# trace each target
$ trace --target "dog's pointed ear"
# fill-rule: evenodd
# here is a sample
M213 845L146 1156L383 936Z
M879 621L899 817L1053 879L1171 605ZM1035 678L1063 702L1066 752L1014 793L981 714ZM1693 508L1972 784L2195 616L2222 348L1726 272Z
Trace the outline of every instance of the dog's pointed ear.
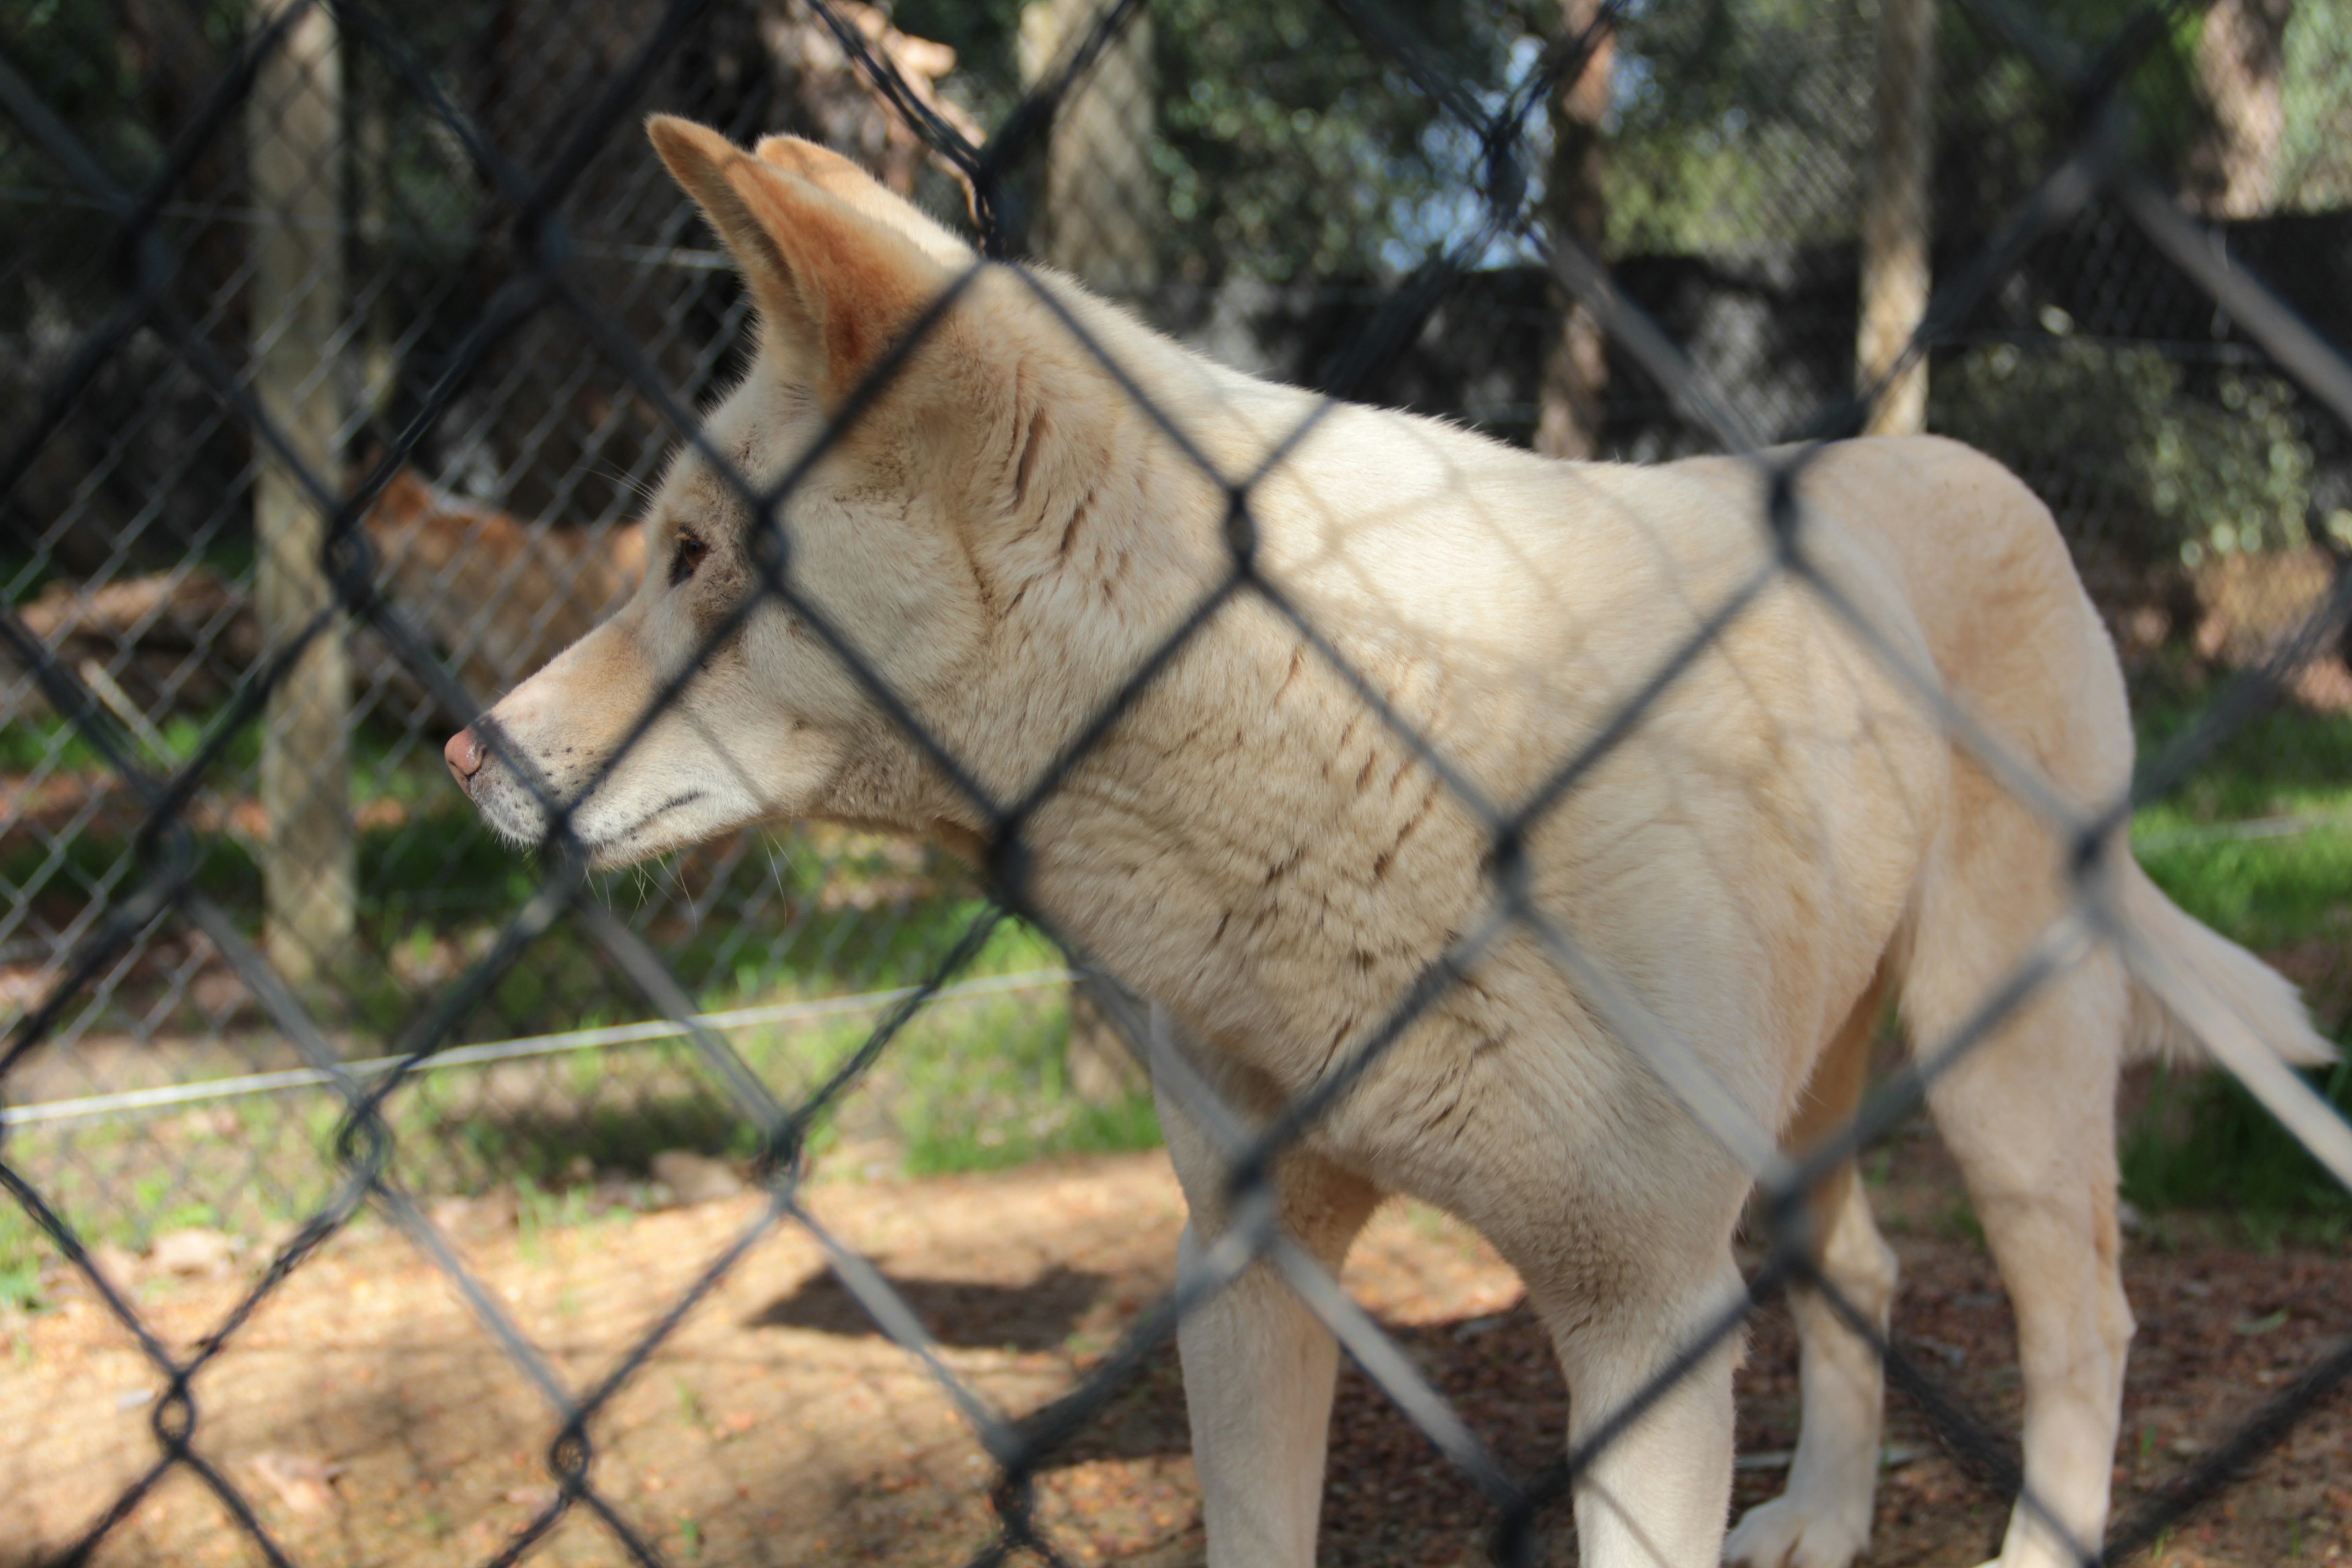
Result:
M648 133L666 166L707 217L734 258L759 303L769 351L787 377L814 388L828 408L847 398L887 350L914 326L928 305L952 282L952 273L902 231L877 220L809 179L745 153L712 129L676 117L657 114L648 121Z
M971 265L976 258L971 247L915 205L897 194L852 161L817 143L793 135L774 134L762 138L754 148L754 155L767 163L813 183L866 216L901 233L934 259L957 269Z

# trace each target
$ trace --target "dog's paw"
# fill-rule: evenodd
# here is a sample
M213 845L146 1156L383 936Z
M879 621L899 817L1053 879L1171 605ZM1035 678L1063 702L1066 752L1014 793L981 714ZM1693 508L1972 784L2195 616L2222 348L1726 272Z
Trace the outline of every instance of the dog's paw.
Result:
M1745 1568L1846 1568L1867 1546L1869 1528L1867 1512L1827 1507L1793 1494L1786 1494L1747 1511L1726 1540L1724 1563Z

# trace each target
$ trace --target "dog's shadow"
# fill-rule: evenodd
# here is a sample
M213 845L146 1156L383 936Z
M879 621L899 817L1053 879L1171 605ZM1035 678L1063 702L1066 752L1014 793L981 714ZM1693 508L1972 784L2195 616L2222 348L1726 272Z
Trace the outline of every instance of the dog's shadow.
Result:
M1114 1283L1107 1274L1056 1266L1021 1286L885 1274L885 1279L937 1342L948 1347L1037 1352L1061 1350ZM1156 1347L1072 1438L1058 1448L1044 1467L1050 1469L1095 1459L1128 1459L1186 1452L1189 1445L1175 1346L1171 1339ZM885 1332L857 1298L830 1270L821 1270L747 1320L750 1327L800 1329L848 1338L881 1338Z
M1523 1305L1467 1321L1382 1325L1445 1396L1475 1411L1475 1426L1530 1475L1556 1453L1567 1419L1566 1401L1544 1329L1530 1310ZM886 1280L939 1343L953 1348L1049 1351L1062 1348L1114 1283L1108 1275L1056 1266L1022 1286L885 1274ZM1466 1529L1477 1528L1482 1505L1474 1488L1438 1457L1393 1402L1358 1368L1344 1360L1335 1405L1330 1466L1332 1479L1357 1498L1384 1497L1402 1486ZM1186 1453L1190 1447L1181 1369L1172 1336L1150 1350L1040 1468L1050 1470L1097 1460L1124 1460ZM820 1271L750 1318L750 1326L801 1329L848 1338L882 1338L884 1332L859 1300L829 1271Z
M1038 1352L1061 1348L1110 1282L1107 1275L1056 1265L1022 1286L886 1275L886 1282L937 1342L949 1347ZM830 1270L820 1271L747 1320L751 1327L792 1328L846 1337L880 1337L885 1332L865 1305Z

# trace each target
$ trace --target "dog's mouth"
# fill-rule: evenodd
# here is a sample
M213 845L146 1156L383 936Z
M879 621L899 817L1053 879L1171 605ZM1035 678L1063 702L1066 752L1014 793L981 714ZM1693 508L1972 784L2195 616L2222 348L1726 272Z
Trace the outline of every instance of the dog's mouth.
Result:
M680 790L646 807L614 827L595 822L596 791L579 800L553 805L535 798L515 799L520 786L490 776L488 769L467 784L467 791L486 822L499 837L518 849L547 848L555 836L555 814L560 812L570 829L570 838L591 868L602 869L632 863L676 846L658 831L664 819L705 799L709 792L700 786Z
M708 792L698 787L677 793L646 811L619 830L592 837L581 835L582 847L593 868L603 868L626 864L674 846L665 843L647 844L646 836L663 817L703 799ZM579 814L575 806L573 818L576 827Z

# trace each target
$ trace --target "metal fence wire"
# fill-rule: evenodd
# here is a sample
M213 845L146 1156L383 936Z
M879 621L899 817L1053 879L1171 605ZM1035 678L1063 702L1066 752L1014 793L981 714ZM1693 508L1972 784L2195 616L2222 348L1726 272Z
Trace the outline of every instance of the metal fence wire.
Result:
M1513 60L1501 91L1377 0L1328 0L1370 68L1401 81L1469 183L1402 283L1353 316L1318 379L1336 393L1378 386L1499 253L1561 288L1684 434L1752 466L1767 555L1521 800L1495 800L1354 668L1259 554L1254 500L1337 406L1329 396L1245 472L1216 463L1020 257L1047 251L1144 167L1117 145L1118 107L1087 110L1096 167L1037 174L1055 118L1153 21L1129 0L1075 18L987 132L937 92L915 41L839 0L740 16L709 0L509 7L511 28L476 37L446 17L367 0L281 0L239 26L216 79L128 133L96 139L88 59L0 59L16 266L87 257L59 320L95 323L47 344L0 455L0 484L45 558L93 550L96 577L149 532L192 563L249 506L256 519L257 631L226 600L169 599L181 653L133 668L75 658L22 604L0 613L0 640L109 777L62 821L16 805L74 906L62 920L20 889L10 920L60 954L0 1052L0 1091L114 991L134 954L177 953L184 1005L206 962L338 1098L330 1176L265 1273L190 1353L176 1353L93 1258L83 1230L27 1166L0 1145L0 1184L137 1342L160 1379L151 1467L58 1560L80 1563L167 1477L196 1476L272 1563L291 1561L236 1479L206 1449L196 1384L280 1286L366 1205L375 1205L461 1292L484 1331L546 1402L553 1492L492 1563L525 1558L569 1513L590 1513L637 1562L662 1560L652 1536L599 1489L597 1424L679 1323L779 1227L803 1227L844 1286L969 1420L996 1468L989 1490L1001 1528L972 1560L1070 1561L1033 1510L1033 1480L1189 1317L1259 1267L1269 1268L1493 1508L1493 1557L1542 1561L1559 1507L1644 1415L1739 1332L1754 1307L1790 1291L1827 1301L1954 1450L2085 1565L2131 1558L2221 1491L2352 1374L2352 1342L2307 1371L2103 1539L2077 1541L1983 1418L1948 1394L1822 1269L1804 1200L1857 1152L1925 1101L1927 1090L2086 953L2105 948L2197 1029L2216 1057L2336 1176L2352 1184L2352 1133L2305 1081L2251 1047L2196 976L2166 972L2115 897L2116 830L2134 804L2164 795L2342 634L2352 577L2146 763L2128 798L2081 805L1951 699L1825 567L1798 482L1832 442L1860 433L1886 388L1931 347L1950 342L2049 238L2093 221L2167 259L2295 395L2352 429L2352 365L2137 162L2128 82L2180 7L2149 7L2084 48L2008 0L1958 0L1986 47L2034 73L2062 127L2029 194L1941 281L1885 383L1835 393L1800 418L1752 398L1698 365L1570 226L1547 220L1537 147L1545 109L1645 7L1600 5L1580 27ZM982 822L988 903L833 1070L782 1092L698 1015L695 986L597 892L571 805L549 792L494 729L484 739L551 825L525 895L476 949L417 968L382 1058L358 1062L332 949L347 937L349 713L389 713L412 747L440 714L470 721L582 626L550 608L500 647L469 642L372 526L429 446L445 475L487 467L486 493L613 530L663 447L681 442L753 518L752 590L635 720L627 748L764 605L782 605ZM635 126L683 52L764 29L772 81L737 95L737 132L799 125L966 207L979 258L845 391L818 450L848 437L981 278L1011 278L1228 503L1221 578L1109 694L1040 777L1008 788L938 735L796 574L789 507L814 458L763 483L705 433L688 393L724 371L749 303L696 235ZM1946 1038L1927 1042L1839 1133L1795 1155L1538 901L1528 845L1559 803L1590 785L1660 698L1776 586L1814 595L1989 777L2072 847L2073 907ZM1288 1155L1501 943L1552 963L1638 1070L1651 1074L1756 1182L1770 1255L1745 1291L1639 1387L1603 1412L1580 1411L1577 1440L1556 1463L1518 1474L1498 1458L1285 1226ZM1169 1016L1103 964L1099 933L1074 928L1036 891L1037 828L1073 776L1222 615L1265 612L1286 625L1484 833L1486 907L1397 996L1335 1042L1314 1086L1265 1116L1232 1105ZM1050 934L1149 1069L1162 1101L1214 1146L1227 1220L1111 1353L1065 1394L1016 1415L949 1363L919 1314L803 1201L811 1135L1013 913ZM434 1222L400 1170L394 1112L447 1053L495 1029L501 991L537 940L569 920L623 991L690 1044L704 1080L753 1134L766 1201L753 1222L601 1378L571 1384ZM215 788L257 718L279 748L262 757L268 833L320 833L264 873L280 920L258 935L225 904L205 826L230 808ZM343 179L335 157L432 163L481 199L478 208L393 211L416 184ZM223 707L202 729L179 733L149 720L191 683L217 680ZM74 842L103 809L131 823L121 861L76 858ZM72 428L92 404L121 410L119 439L90 460ZM621 579L564 584L531 602L594 610ZM1111 292L1144 293L1149 259L1112 255ZM483 97L464 78L510 68L525 43L533 66ZM272 779L273 755L329 758L324 772ZM243 359L222 348L225 320L248 310ZM220 171L240 137L253 149L242 188ZM528 575L520 565L467 601L478 610ZM586 549L558 568L574 577L611 569ZM494 431L519 406L549 415L534 429ZM86 520L129 501L94 544Z

